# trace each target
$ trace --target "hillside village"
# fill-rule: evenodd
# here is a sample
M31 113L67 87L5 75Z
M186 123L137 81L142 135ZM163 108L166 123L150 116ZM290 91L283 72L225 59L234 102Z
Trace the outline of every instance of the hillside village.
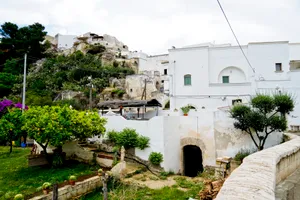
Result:
M168 54L148 55L141 51L131 51L129 45L123 43L113 36L89 32L78 36L57 34L53 37L45 34L38 44L48 46L39 58L28 53L29 68L25 80L20 71L11 73L7 68L16 66L19 61L15 58L7 59L0 74L6 77L11 76L15 82L2 90L0 106L0 156L7 169L12 158L19 165L28 163L18 177L13 170L6 172L0 170L0 175L11 173L12 178L4 178L10 185L17 185L11 189L0 181L0 198L15 199L19 195L21 199L50 199L56 195L56 199L70 199L74 198L93 199L105 198L106 194L112 199L120 199L123 194L125 199L159 199L164 195L171 194L166 199L215 199L219 200L236 199L299 199L298 188L300 180L298 175L300 166L299 158L300 106L296 103L300 101L299 78L300 43L292 43L288 41L250 42L246 45L236 46L225 44L205 43L168 49ZM22 79L27 81L25 105L23 101ZM4 41L1 52L6 53L11 51ZM36 168L39 179L31 178ZM51 166L51 172L40 166ZM18 184L17 179L23 180L22 187ZM111 185L115 180L121 185ZM22 155L22 163L17 159ZM31 185L26 186L27 178ZM10 154L3 153L9 149ZM133 190L135 196L130 196Z
M139 100L143 99L145 100L158 99L164 106L168 100L169 85L167 76L168 66L168 55L149 56L145 53L136 51L129 51L128 46L124 44L114 37L106 34L100 35L90 32L79 36L71 35L64 35L58 34L54 37L46 36L44 42L50 42L52 51L65 56L71 55L77 51L87 54L100 55L102 65L118 65L132 69L134 71L134 75L129 75L121 79L111 78L109 85L114 87L108 87L103 90L101 101L105 101L119 99L120 96L116 95L116 99L112 93L116 87L119 91L123 91L126 93L122 97L123 100ZM63 91L64 95L60 97L62 98L74 96L76 93L69 91Z

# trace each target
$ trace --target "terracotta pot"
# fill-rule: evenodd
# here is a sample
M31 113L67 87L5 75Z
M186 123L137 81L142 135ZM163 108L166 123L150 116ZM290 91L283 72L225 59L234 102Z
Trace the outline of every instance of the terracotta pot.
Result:
M73 180L69 180L69 184L71 185L75 185L75 181Z
M43 191L43 195L44 193L45 195L49 193L49 190L48 189L44 189Z
M98 176L101 177L103 175L100 173L98 173Z
M186 114L185 112L184 116L188 116L187 112Z

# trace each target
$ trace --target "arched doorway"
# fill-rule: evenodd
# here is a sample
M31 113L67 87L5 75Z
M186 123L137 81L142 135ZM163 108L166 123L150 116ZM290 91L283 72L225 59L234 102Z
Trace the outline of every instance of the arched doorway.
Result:
M204 172L203 171L202 156L202 152L200 148L198 146L192 145L187 145L183 147L183 160L184 174L185 176L194 177L198 175L198 173Z

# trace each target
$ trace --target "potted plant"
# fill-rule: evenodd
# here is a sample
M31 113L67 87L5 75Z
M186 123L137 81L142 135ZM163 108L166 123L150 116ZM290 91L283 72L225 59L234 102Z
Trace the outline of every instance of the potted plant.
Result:
M52 183L46 182L42 185L42 189L44 194L48 194L50 190L51 184Z
M98 176L102 176L103 170L100 168L98 171Z
M76 182L77 178L75 175L71 175L69 178L69 181L70 185L75 185L75 180Z
M182 113L183 111L184 116L188 116L188 114L191 108L189 107L191 106L183 106L185 107L181 107Z

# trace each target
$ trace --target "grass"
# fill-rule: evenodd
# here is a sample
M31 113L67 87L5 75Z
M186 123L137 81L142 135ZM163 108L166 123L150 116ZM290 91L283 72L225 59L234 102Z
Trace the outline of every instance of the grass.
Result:
M185 200L191 197L194 198L199 199L198 195L199 193L204 187L203 183L202 182L197 184L195 183L188 189L185 191L181 190L176 187L164 187L160 189L150 189L146 187L142 187L125 185L120 185L116 188L113 190L109 192L108 199L113 200L133 200L131 199L138 200ZM98 200L103 198L102 193L100 189L99 189L81 198L81 200Z
M198 174L197 176L200 177L205 178L203 179L216 180L217 178L215 175L215 171L214 169L206 168L205 168L203 172Z
M56 183L56 181L60 183L68 179L69 176L72 175L80 176L92 174L97 170L97 166L90 166L85 164L77 163L70 163L65 166L61 168L56 169L47 167L28 167L27 157L30 153L31 148L13 148L12 154L8 154L9 148L0 146L0 199L10 199L15 195L20 193L27 197L38 191L44 182Z

